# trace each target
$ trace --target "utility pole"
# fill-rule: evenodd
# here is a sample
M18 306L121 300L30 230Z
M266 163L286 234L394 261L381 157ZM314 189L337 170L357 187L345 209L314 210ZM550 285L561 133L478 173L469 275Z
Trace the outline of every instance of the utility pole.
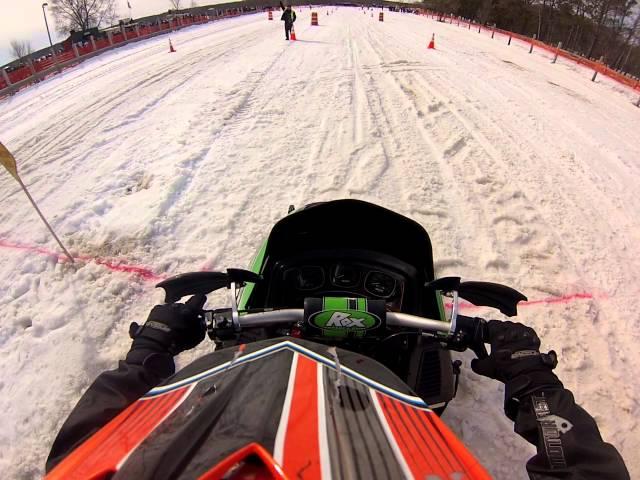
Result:
M43 15L48 35L48 36L50 43L50 45L53 49L53 45L49 29L45 9L48 5L46 2L42 4Z

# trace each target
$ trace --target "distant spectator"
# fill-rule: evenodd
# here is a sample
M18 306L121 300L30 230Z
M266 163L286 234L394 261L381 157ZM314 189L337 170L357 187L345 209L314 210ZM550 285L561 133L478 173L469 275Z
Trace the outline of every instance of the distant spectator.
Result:
M289 40L290 33L293 29L294 22L296 21L296 13L292 9L292 5L288 4L281 17L281 21L284 21L285 31L286 40Z

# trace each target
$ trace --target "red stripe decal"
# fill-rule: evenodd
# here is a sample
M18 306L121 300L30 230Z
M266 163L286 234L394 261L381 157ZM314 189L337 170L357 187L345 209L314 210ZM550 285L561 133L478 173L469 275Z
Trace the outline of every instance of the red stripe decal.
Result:
M432 428L432 424L428 422L428 417L436 414L407 406L405 406L410 422L414 425L420 437L425 439L430 444L430 448L433 453L447 471L464 472L464 466L459 463L455 454L444 440L438 431Z
M462 474L465 480L490 480L491 477L460 441L433 412L423 410L405 404L380 393L376 393L382 411L399 448L411 472L416 479L421 479L431 474L444 478L450 478L451 474L457 473Z
M425 412L427 421L433 426L433 430L437 432L448 446L450 450L458 461L462 464L464 469L468 476L467 478L475 480L491 480L492 478L482 465L480 464L464 445L437 415Z
M139 400L131 405L76 449L46 476L46 480L102 478L117 471L121 462L131 454L174 408L178 406L190 391L190 387L184 387L173 392L147 400Z
M381 406L382 410L399 447L415 479L422 479L428 474L436 474L446 479L445 471L435 462L433 456L430 460L425 454L429 454L430 450L429 446L424 444L411 429L408 421L393 404L387 396L377 393Z
M316 362L303 356L298 356L297 366L288 424L285 437L282 466L285 474L291 478L310 480L321 478L320 450L319 441L317 367Z
M418 449L423 455L427 455L429 461L435 467L437 472L441 472L445 479L451 472L461 471L457 468L452 468L451 463L446 459L450 452L435 440L434 435L421 425L420 420L412 415L415 410L414 408L403 404L401 402L390 400L401 414L404 422L408 425L412 435L418 442L422 442L422 449L418 444Z

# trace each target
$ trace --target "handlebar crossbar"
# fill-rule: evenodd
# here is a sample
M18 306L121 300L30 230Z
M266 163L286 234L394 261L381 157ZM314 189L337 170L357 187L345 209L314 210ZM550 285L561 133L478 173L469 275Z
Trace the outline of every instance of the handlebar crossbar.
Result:
M240 327L256 327L271 326L281 324L289 324L299 322L304 319L304 309L283 309L253 313L241 314L239 318ZM453 333L451 323L398 312L387 312L386 317L387 325L414 328L427 331L433 333Z

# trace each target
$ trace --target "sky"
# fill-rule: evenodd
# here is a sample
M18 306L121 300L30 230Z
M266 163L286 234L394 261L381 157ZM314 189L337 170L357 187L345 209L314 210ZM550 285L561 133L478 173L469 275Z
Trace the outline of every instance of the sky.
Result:
M48 46L48 39L43 16L42 6L43 0L0 0L0 66L13 60L10 51L9 44L12 39L30 41L34 51ZM170 0L129 0L132 8L132 16L135 18L162 12L170 8ZM49 27L54 43L63 39L56 32L55 23L51 13L47 12ZM128 18L129 14L127 6L127 0L116 0L118 12L122 18ZM182 0L186 7L191 4L191 0ZM196 2L201 5L215 2Z

